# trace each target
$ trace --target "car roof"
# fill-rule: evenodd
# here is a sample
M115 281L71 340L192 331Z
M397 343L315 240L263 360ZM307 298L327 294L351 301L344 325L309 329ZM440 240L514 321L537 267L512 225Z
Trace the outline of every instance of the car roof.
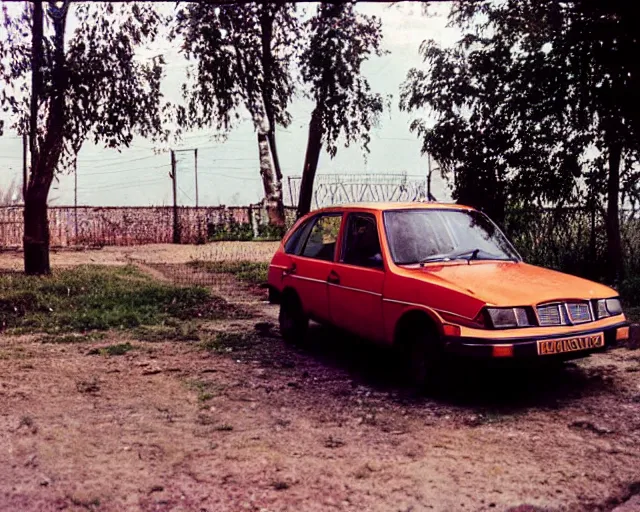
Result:
M335 205L314 210L310 213L350 210L373 210L380 211L397 210L420 209L441 209L464 210L469 210L474 209L468 206L450 203L430 202L364 202L362 203L355 203Z

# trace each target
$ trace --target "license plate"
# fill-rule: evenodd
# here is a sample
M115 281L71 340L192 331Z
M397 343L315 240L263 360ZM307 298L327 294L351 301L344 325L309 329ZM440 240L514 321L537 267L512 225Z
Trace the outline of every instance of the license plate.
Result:
M590 335L548 340L538 340L537 345L538 355L550 355L585 350L598 348L604 346L604 333L598 333Z

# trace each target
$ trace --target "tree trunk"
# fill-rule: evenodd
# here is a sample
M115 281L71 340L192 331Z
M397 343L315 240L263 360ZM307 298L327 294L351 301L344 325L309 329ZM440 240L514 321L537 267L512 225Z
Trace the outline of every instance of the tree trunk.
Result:
M60 7L50 4L49 9L54 29L53 68L51 78L53 92L50 98L44 137L39 145L35 139L34 130L38 122L38 106L42 96L40 66L42 51L42 6L40 2L34 3L34 15L32 49L32 65L37 66L32 85L30 132L32 136L32 152L31 173L24 202L24 263L25 273L38 275L50 273L49 250L49 235L47 213L47 199L56 168L63 150L65 117L65 96L67 84L67 75L65 67L64 40L67 13L69 3L67 0Z
M260 164L260 173L262 178L265 195L264 201L270 224L279 227L285 227L285 216L282 192L282 183L274 169L275 168L273 147L270 143L269 133L273 129L269 117L269 112L265 95L266 80L264 80L262 91L255 91L255 80L246 76L245 56L237 45L234 48L241 81L248 98L248 109L252 117L257 136ZM270 34L262 34L263 53L264 60L264 43L267 41L270 53ZM265 23L264 16L260 23ZM267 8L268 4L262 7Z
M261 39L263 78L263 85L261 93L265 113L269 124L268 129L267 136L271 157L272 167L275 174L275 187L278 194L277 203L277 210L282 211L283 221L282 225L284 225L284 209L282 189L282 174L277 149L275 133L276 120L273 105L273 92L272 87L273 75L273 57L271 44L273 37L273 28L274 12L271 11L273 5L266 3L263 4L260 18L261 28Z
M24 232L23 239L24 261L24 269L26 274L46 274L50 272L49 253L49 236L46 199L48 190L37 190L35 186L34 173L38 165L39 157L37 136L38 114L38 109L42 93L42 76L41 67L43 48L43 10L41 1L34 1L33 6L31 64L32 70L29 137L31 161L31 178L29 184L25 186L24 203Z
M281 227L285 226L285 216L282 198L282 190L281 186L274 175L272 153L269 143L268 135L263 131L258 131L257 137L258 141L260 164L260 173L262 178L265 197L264 203L266 208L270 225Z
M616 139L609 144L609 153L608 158L609 168L607 188L607 217L606 222L608 255L607 260L607 277L612 282L622 279L624 274L624 265L622 251L619 216L620 169L622 146Z
M24 265L25 273L29 275L40 275L50 273L49 248L49 233L47 213L47 195L41 191L36 191L32 186L25 201L24 216Z
M35 0L33 4L32 39L31 58L31 72L32 70L31 83L30 114L29 131L29 140L31 163L32 168L38 157L37 146L37 128L39 103L42 95L42 67L43 45L43 10L41 0ZM26 202L26 189L24 198Z
M321 120L321 114L318 106L313 111L309 126L308 142L307 147L299 194L297 213L298 218L310 212L313 192L313 187L322 145L323 132Z

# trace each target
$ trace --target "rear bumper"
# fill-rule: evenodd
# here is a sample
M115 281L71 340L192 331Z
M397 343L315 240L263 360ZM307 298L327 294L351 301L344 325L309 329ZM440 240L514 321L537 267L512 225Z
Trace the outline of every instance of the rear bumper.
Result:
M492 359L498 358L505 359L511 358L524 359L572 359L585 357L593 353L602 352L614 347L622 341L619 337L630 326L626 321L602 328L569 333L531 337L507 339L495 339L463 337L444 337L444 348L446 352L462 356ZM548 355L538 355L538 341L547 340L570 339L599 334L604 333L604 346L596 348L585 349Z

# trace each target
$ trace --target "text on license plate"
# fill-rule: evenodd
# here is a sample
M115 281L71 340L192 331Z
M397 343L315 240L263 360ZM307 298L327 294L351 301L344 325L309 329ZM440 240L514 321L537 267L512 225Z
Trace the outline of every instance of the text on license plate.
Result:
M604 346L604 333L598 333L590 335L550 340L538 340L537 345L538 355L549 355L598 348Z

